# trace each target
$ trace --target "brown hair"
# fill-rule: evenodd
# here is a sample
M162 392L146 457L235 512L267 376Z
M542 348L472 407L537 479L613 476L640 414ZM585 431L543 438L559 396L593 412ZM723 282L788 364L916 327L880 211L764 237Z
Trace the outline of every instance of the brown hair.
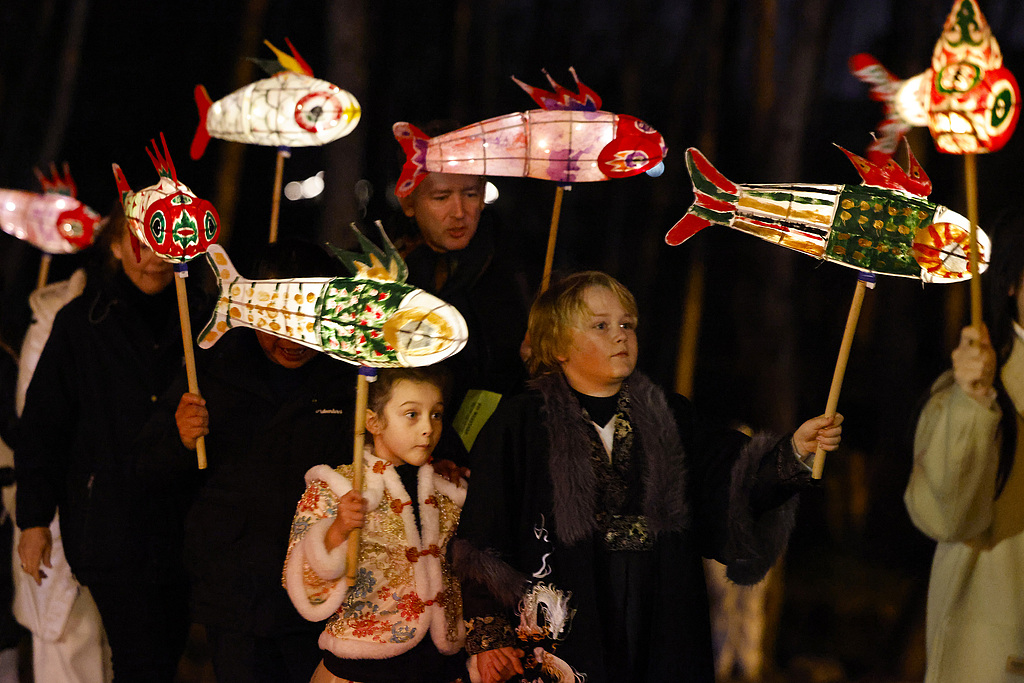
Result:
M529 315L528 334L532 351L527 361L531 376L561 372L561 364L558 358L568 353L572 340L571 331L581 317L592 313L585 300L586 291L592 287L601 287L613 292L627 313L638 319L638 310L635 299L626 287L614 278L600 271L583 271L569 276L553 284L535 299Z
M369 385L367 409L374 412L382 426L386 426L386 420L384 410L392 396L394 387L402 380L433 385L439 390L443 398L448 388L449 376L446 370L438 366L425 366L423 367L410 367L388 368L378 371L376 380Z

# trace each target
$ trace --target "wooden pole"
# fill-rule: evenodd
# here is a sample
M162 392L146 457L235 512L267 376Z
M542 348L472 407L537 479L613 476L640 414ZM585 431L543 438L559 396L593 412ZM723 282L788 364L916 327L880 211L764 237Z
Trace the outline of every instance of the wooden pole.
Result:
M46 285L48 280L48 275L52 259L51 253L42 253L37 279L36 289L39 289Z
M279 147L277 152L273 195L270 225L270 229L268 243L275 243L277 239L280 205L280 201L282 193L284 160L290 156L290 150L286 147Z
M180 322L182 333L184 355L187 375L189 392L200 396L198 384L189 312L184 278L188 276L187 264L175 264L176 273L175 282ZM207 461L205 445L205 437L198 437L196 445L198 468L204 470L207 466Z
M865 293L867 287L873 287L876 279L873 273L860 272L849 312L831 385L826 407L825 415L832 418L836 414L839 397L854 336ZM816 450L812 470L812 478L820 479L823 471L825 458L825 451L819 446Z
M558 185L556 191L554 204L549 233L547 248L540 292L545 292L549 285L552 268L559 221L562 201L564 190L564 185Z
M978 215L977 192L976 157L974 153L964 154L965 168L965 177L967 208L967 215L970 225L970 243L969 264L971 276L970 288L971 314L971 325L980 331L983 325L982 312L982 298L981 283L979 275L979 251L977 247L977 235Z
M365 366L361 366L358 373L355 411L353 453L353 490L361 494L363 487L363 457L365 434L365 422L369 383L376 379L376 369ZM355 528L350 533L348 538L347 561L347 582L349 586L354 585L358 564L358 557L360 538L360 528Z

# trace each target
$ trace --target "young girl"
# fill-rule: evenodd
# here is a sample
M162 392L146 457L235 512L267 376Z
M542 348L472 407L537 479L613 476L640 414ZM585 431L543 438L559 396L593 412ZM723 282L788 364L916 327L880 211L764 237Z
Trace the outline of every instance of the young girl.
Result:
M370 388L366 421L373 443L364 453L365 488L362 496L352 489L352 466L316 466L306 474L307 489L296 509L284 572L284 584L299 613L312 622L330 618L319 641L324 657L311 683L374 683L403 682L444 683L465 680L465 656L459 654L465 638L459 587L448 568L446 547L456 528L467 490L438 476L429 462L440 435L443 409L441 374L432 368L382 370ZM346 561L349 531L362 527L356 584L348 589Z

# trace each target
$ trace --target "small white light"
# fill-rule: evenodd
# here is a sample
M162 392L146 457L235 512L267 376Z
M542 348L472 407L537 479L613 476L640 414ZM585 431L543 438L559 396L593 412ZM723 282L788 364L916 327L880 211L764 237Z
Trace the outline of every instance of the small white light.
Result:
M5 205L5 209L9 211L14 211L16 208L16 204L12 201L8 201Z
M489 205L495 202L499 196L499 192L496 186L488 180L485 184L484 199L485 204Z
M66 201L64 199L60 199L55 202L55 206L59 209L64 209L66 205Z
M322 193L325 187L325 184L323 178L323 173L322 171L303 181L301 185L302 196L307 199L315 197Z
M298 200L302 198L302 184L297 181L291 181L286 184L283 191L286 198L292 201Z

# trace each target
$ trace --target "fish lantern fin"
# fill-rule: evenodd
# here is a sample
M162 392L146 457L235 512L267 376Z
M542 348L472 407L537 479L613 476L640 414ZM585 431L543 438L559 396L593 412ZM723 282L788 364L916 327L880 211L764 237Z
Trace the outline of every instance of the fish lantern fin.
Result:
M222 246L218 244L211 244L205 253L207 261L213 271L216 281L216 290L223 291L223 282L231 283L242 279ZM230 309L221 303L225 300L221 297L221 302L215 307L210 319L200 332L197 339L200 348L209 348L221 337L223 332L231 328Z
M356 236L362 252L352 252L335 248L332 244L327 245L334 254L349 270L355 279L371 279L383 282L404 283L408 276L408 268L386 233L381 223L376 222L384 246L383 251L363 234L354 223L350 226Z
M42 189L46 193L51 193L60 194L66 196L75 197L77 193L77 188L70 173L69 163L65 162L62 165L63 173L62 177L55 164L51 162L50 167L50 176L48 177L36 167L33 171Z
M287 54L277 48L267 40L264 40L264 44L270 48L275 54L278 62L283 70L287 70L295 73L312 76L312 71L308 64L298 54L293 45L285 38L286 42L293 53L294 57Z
M838 145L834 145L846 155L854 166L865 185L893 189L897 189L889 178L884 166L880 166Z
M167 146L164 135L161 131L160 136L160 140L163 146L163 154L162 156L155 140L150 140L154 147L152 152L146 147L147 154L150 158L159 176L168 178L177 183L176 171Z
M124 204L127 197L132 192L123 173L118 164L114 163L112 167L121 203Z
M130 230L129 233L130 242L135 259L137 263L141 263L141 245L140 241L133 230Z
M427 150L430 138L415 126L406 122L398 122L393 125L393 133L406 155L406 161L396 185L395 192L396 196L403 198L409 196L427 174L428 172L425 167Z
M877 135L867 150L868 158L875 163L883 163L884 159L895 152L899 142L913 127L898 114L896 103L898 95L905 82L898 79L870 54L860 53L851 57L848 63L849 69L854 76L870 86L869 94L870 98L883 104L883 118L877 127Z
M542 70L552 87L553 91L547 91L527 84L512 76L512 80L524 90L544 110L574 110L597 111L601 105L601 99L596 92L586 86L579 80L574 68L570 67L569 70L577 86L578 92L574 93L556 82L546 70Z
M693 187L695 200L684 216L669 230L665 237L666 243L671 246L677 246L704 228L714 224L729 225L734 217L741 188L718 171L697 148L690 148L685 152L686 163Z
M904 145L908 158L908 168L904 175L904 188L909 192L918 196L925 197L931 194L932 184L929 177L914 155L908 141L904 137Z
M197 160L202 157L211 138L207 129L207 122L209 109L212 105L212 100L204 86L200 84L195 87L194 96L199 115L200 120L190 148L190 155L193 160Z

